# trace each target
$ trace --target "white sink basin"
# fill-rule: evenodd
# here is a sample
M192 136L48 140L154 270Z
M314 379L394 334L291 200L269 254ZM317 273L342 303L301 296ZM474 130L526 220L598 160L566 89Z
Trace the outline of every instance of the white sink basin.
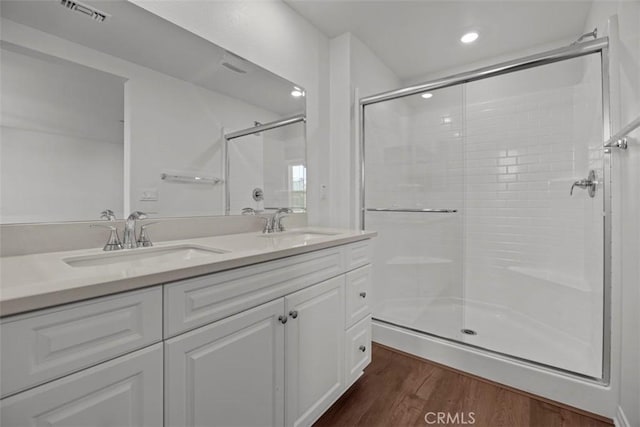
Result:
M340 233L322 231L308 230L292 230L294 231L274 232L275 233L261 234L261 237L277 239L284 239L288 238L290 239L309 240L317 238L322 238L330 236L334 236L340 234Z
M131 264L137 267L160 265L168 262L183 261L207 257L211 257L230 252L225 250L194 245L175 245L177 246L141 248L109 252L101 254L64 258L63 261L71 267L85 267L110 265L124 263Z

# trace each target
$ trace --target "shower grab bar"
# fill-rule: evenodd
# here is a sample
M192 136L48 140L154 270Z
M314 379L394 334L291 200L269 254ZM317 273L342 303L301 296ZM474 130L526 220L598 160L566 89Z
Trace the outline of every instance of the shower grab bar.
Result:
M614 135L604 144L604 148L614 148L627 149L628 142L627 135L640 126L640 116L627 125Z
M414 212L421 213L455 213L459 211L456 209L427 209L405 208L368 208L365 210L372 212L409 212L416 213Z

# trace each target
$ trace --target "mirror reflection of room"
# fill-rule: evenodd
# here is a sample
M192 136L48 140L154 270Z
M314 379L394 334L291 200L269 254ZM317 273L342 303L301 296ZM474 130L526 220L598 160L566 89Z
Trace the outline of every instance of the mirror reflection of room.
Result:
M94 2L107 17L101 23L51 1L3 1L1 6L2 22L0 53L3 92L2 115L0 222L7 223L95 220L105 208L114 211L117 218L125 218L130 211L141 211L153 218L239 214L241 208L254 205L241 202L251 195L242 188L247 177L254 175L255 187L264 187L267 202L275 207L305 211L306 196L300 168L305 166L305 127L299 124L295 129L266 131L270 149L265 152L259 144L243 145L243 157L225 159L224 135L242 129L305 114L305 89L126 1ZM236 172L237 183L225 181L225 165ZM229 198L239 202L238 209L226 209ZM294 186L290 174L297 176ZM243 189L238 195L232 188Z
M228 152L229 162L228 179L230 192L229 203L229 211L233 214L244 212L259 214L263 212L286 208L294 212L304 212L306 205L306 171L304 134L305 126L303 120L295 123L233 139L228 142Z

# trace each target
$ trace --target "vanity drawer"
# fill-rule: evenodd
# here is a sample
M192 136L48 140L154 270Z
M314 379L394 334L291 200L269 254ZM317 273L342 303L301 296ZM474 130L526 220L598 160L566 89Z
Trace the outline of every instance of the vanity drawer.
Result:
M90 300L3 319L0 325L1 354L0 365L0 375L2 379L2 397L54 379L162 340L162 288L158 286L153 288Z
M345 324L347 328L351 326L364 317L370 314L371 310L369 303L371 297L372 277L372 269L370 263L346 274L346 313Z
M347 388L355 382L360 376L365 367L371 362L371 316L368 316L346 331L345 340L345 347L346 351L345 370L346 377L345 384Z
M20 426L78 426L153 427L162 426L163 422L162 406L163 402L163 343L157 344L92 367L7 398L0 402L0 424L7 427Z
M343 248L337 247L318 251L199 277L164 285L165 321L165 337L170 337L243 311L344 273Z
M367 239L362 241L350 244L345 246L345 267L346 271L352 270L367 264L371 263L372 253L372 247L371 240Z

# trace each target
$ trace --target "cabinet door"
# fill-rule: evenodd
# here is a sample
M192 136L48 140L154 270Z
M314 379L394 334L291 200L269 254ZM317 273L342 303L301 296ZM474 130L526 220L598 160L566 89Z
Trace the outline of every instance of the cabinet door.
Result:
M276 300L189 332L166 341L165 352L165 418L167 426L280 426L284 424L284 326L278 318L284 316L284 299Z
M104 427L146 426L153 427L161 426L163 422L162 405L162 381L162 343L151 346L15 395L2 400L0 424L4 426L19 426Z
M286 326L285 356L286 364L286 423L289 426L310 425L335 401L344 390L344 293L345 277L342 275L285 297L286 311L290 317Z

